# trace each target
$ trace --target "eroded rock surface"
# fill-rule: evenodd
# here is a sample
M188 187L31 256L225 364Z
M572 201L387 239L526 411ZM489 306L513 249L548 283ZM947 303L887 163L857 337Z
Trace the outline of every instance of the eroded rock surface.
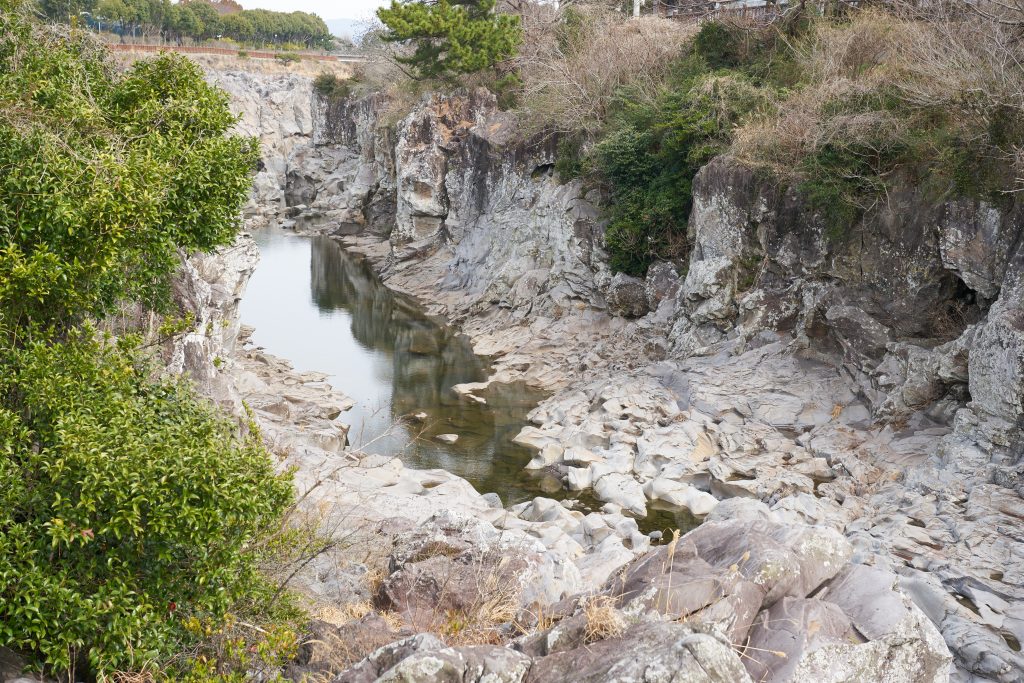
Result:
M282 208L263 218L292 221L291 227L335 232L374 261L390 286L411 293L470 335L478 352L498 355L492 381L523 380L557 392L535 410L518 440L537 449L532 466L557 472L566 486L602 497L610 514L584 516L542 499L505 512L441 473L418 473L353 454L324 504L363 505L383 492L420 522L457 502L498 533L521 532L554 558L571 558L584 593L629 576L667 601L672 610L652 611L661 620L698 615L716 634L683 632L678 624L630 626L638 650L669 637L665 660L644 660L650 668L696 656L677 642L699 637L722 663L743 635L748 645L787 655L736 657L753 680L946 680L948 646L960 681L1024 681L1020 644L1024 636L1024 556L1021 469L1024 403L1024 221L1020 207L967 200L936 203L913 188L897 191L843 235L834 235L795 190L779 190L731 158L714 159L694 180L693 251L687 264L655 264L642 282L613 278L602 253L599 197L554 176L551 144L524 140L487 95L428 96L394 128L378 125L386 104L379 98L328 103L311 100L308 144L272 147L288 169L280 186ZM648 554L621 511L641 515L656 503L681 506L720 525L727 511L772 528L754 541L743 529L719 528L724 547L699 529L675 544L692 592L670 591L666 573L655 571L665 547ZM615 638L595 640L600 657L567 656L579 641L567 636L561 652L523 651L536 660L527 674L578 672L614 680ZM831 544L838 560L826 570L792 550L802 533ZM449 654L411 661L466 677L477 656ZM586 635L569 587L561 591L564 631ZM316 446L290 457L308 460L313 482L335 457ZM635 620L651 601L619 595L614 609ZM448 556L416 571L421 577L458 568ZM770 509L736 507L739 498Z
M514 640L511 649L491 646L450 647L428 634L383 647L334 680L411 680L437 682L454 680L563 681L676 681L680 682L795 681L886 681L905 683L947 680L951 657L937 630L899 587L899 577L889 572L849 563L851 545L832 528L787 524L758 501L735 499L722 505L702 527L644 556L607 581L600 591L573 596L551 607L547 617L556 623ZM455 546L446 556L459 557L465 550ZM422 552L422 546L413 546L413 560ZM431 551L445 555L442 544ZM370 672L378 678L360 678Z

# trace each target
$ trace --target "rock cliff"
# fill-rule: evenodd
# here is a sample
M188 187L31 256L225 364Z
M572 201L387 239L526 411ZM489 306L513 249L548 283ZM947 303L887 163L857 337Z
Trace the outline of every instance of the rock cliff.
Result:
M492 381L523 379L556 392L535 410L518 440L538 450L532 466L551 468L573 489L590 489L614 513L644 514L653 500L684 507L723 525L752 504L779 544L769 555L799 563L791 534L836 532L845 559L822 575L822 561L799 566L792 582L776 590L743 569L760 551L735 528L732 547L713 549L701 528L678 541L688 564L677 580L718 587L703 604L652 609L652 595L672 602L670 571L647 571L657 552L629 566L616 585L639 581L635 595L590 583L588 589L611 597L614 611L717 624L712 637L695 627L631 626L616 638L655 659L638 666L675 668L691 657L704 664L705 678L671 680L737 680L718 649L722 637L779 655L737 657L753 680L947 680L946 656L934 628L954 655L956 680L1024 681L1024 540L1021 465L1024 441L1024 209L1013 201L939 200L909 186L843 232L828 225L795 190L777 186L728 156L715 159L695 177L689 262L654 264L644 280L611 274L604 260L599 194L579 181L559 183L550 141L524 139L488 94L429 95L397 123L382 97L324 102L302 85L279 83L283 94L261 97L255 120L301 120L300 133L269 141L255 204L259 220L334 234L376 261L390 286L409 292L468 332L479 352L498 355ZM541 646L524 640L514 661L499 664L510 680L563 680L587 651L587 680L608 680L616 650L588 651L584 598L576 596ZM459 671L464 680L485 679L496 653L453 649L422 640L398 644L341 681L410 676L419 668ZM513 511L522 519L558 519L564 512L535 509Z

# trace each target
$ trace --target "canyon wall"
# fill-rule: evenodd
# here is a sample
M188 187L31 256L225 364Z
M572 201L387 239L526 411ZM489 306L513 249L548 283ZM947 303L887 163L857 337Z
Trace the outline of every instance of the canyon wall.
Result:
M409 292L469 334L479 352L496 355L494 381L523 379L555 393L535 410L518 440L538 451L532 467L551 469L570 489L589 490L614 510L643 515L653 503L687 507L696 514L741 517L752 504L776 524L837 530L843 535L862 587L884 586L929 617L954 655L957 680L1021 681L1024 669L1019 643L1024 637L1024 544L1021 461L1024 444L1024 211L1012 201L936 200L911 187L892 195L856 225L837 233L795 190L779 187L732 158L717 157L696 176L688 263L655 263L644 280L611 273L604 260L599 192L579 181L558 182L551 141L523 139L489 94L429 95L404 117L392 113L385 98L324 101L308 88L282 84L283 94L261 98L256 121L301 120L298 135L270 133L258 190L259 220L302 230L330 232L375 260L389 286ZM742 603L758 614L798 609L773 595L730 603L734 620ZM812 675L812 653L827 650L807 636L794 671ZM880 627L846 607L845 615L869 642ZM794 675L763 661L750 674ZM818 607L799 607L808 628ZM843 591L834 578L819 595ZM938 664L928 674L944 681Z

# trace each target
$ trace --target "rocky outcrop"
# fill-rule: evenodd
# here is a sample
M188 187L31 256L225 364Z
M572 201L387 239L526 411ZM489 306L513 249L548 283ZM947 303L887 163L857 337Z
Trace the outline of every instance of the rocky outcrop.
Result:
M825 411L832 402L834 413L794 441L828 463L829 481L797 494L814 494L814 511L769 491L757 492L762 499L814 519L859 507L856 521L845 511L835 519L862 553L879 553L905 576L914 599L939 627L962 668L990 680L1020 681L1024 664L1019 654L1020 629L1009 603L990 611L977 609L964 586L975 584L982 593L1024 598L1006 577L1021 571L1019 542L1005 504L1020 505L1021 417L1020 264L1024 219L1021 206L996 207L981 200L938 202L913 190L892 195L887 205L871 211L845 235L832 235L796 193L773 187L733 160L721 157L702 170L695 180L694 232L697 240L687 276L678 294L671 341L690 367L732 348L731 368L763 346L766 330L784 341L785 355L802 361L773 383L790 395L799 386ZM822 363L817 373L852 392L837 399L822 377L813 380L810 362ZM1007 533L996 538L972 522L983 517ZM726 382L735 393L748 394L751 380L734 377ZM991 550L997 546L1010 551L998 560ZM744 433L752 434L751 416L744 416Z
M758 498L791 521L826 523L849 534L861 559L904 574L915 588L906 592L934 622L963 670L995 680L1015 681L1022 667L1013 601L980 614L965 604L963 581L980 581L987 596L1013 596L1017 591L1005 576L1020 571L1017 551L1003 557L1011 572L997 570L994 549L1000 542L1015 546L1013 535L978 543L987 533L955 511L971 486L1009 486L1005 493L1018 500L1020 354L1014 322L1020 299L1007 284L974 292L961 275L976 283L1014 277L1013 258L995 255L991 271L967 257L981 244L1015 244L1021 227L1014 213L962 202L933 206L915 192L893 198L893 205L868 216L846 236L832 235L798 195L768 186L731 159L718 159L697 178L693 225L695 248L682 283L661 266L652 273L646 304L653 312L617 333L615 351L601 345L585 324L560 335L549 325L533 324L530 332L548 340L545 349L570 349L579 340L591 344L591 356L557 358L515 341L510 346L526 377L537 371L526 362L570 365L578 378L530 415L535 424L518 437L538 451L532 467L557 469L568 488L585 489L631 514L644 514L653 501L668 502L705 515L721 500L737 496ZM495 337L473 312L487 299L464 288L462 301L432 286L408 287L414 273L432 284L439 277L434 255L395 270L389 279L466 317L464 327L489 349ZM644 310L629 281L601 289L599 271L592 281L619 314L640 315ZM913 517L900 508L907 497L935 496L940 506ZM1009 530L1019 524L978 497L978 513ZM451 252L442 251L451 270L459 267ZM510 310L536 309L536 298Z
M261 156L259 168L254 179L254 191L245 212L251 217L273 217L284 208L287 175L290 169L287 160L292 153L309 144L313 131L314 112L310 105L312 82L309 77L300 75L250 72L239 69L206 68L207 79L230 94L230 107L239 118L236 129L239 133L256 138L260 144Z
M850 543L852 564L817 582L818 594L782 591L768 599L696 551L694 584L729 588L697 610L731 617L754 646L786 655L740 657L753 680L883 680L897 666L894 680L944 680L945 653L929 623L938 628L964 680L1022 681L1024 553L1021 538L1021 458L1024 373L1022 209L973 200L936 201L914 187L896 192L840 235L794 190L777 187L732 158L717 158L697 175L691 224L693 250L687 263L655 264L643 280L611 276L602 255L599 198L577 182L561 184L553 172L550 143L523 139L487 95L426 96L405 118L393 116L383 98L313 103L309 138L285 153L279 220L294 228L333 231L375 261L390 286L413 294L470 335L478 352L497 355L492 382L521 379L556 392L536 409L519 440L537 449L531 467L555 472L569 488L588 491L606 502L605 515L585 516L543 499L515 508L503 522L489 505L479 516L499 534L511 527L536 538L548 552L569 552L582 584L596 589L641 551L626 517L671 503L712 519L734 499L759 500L782 529L831 528ZM378 463L369 462L346 500L390 488L419 520L436 514L412 491L440 488L399 469L383 478ZM399 594L452 577L481 558L465 549L450 557L412 562L392 583ZM467 675L476 656L449 654L412 661ZM637 629L634 644L729 636ZM608 677L601 660L615 654L605 639L593 661L566 658L564 665ZM694 656L676 648L673 663Z
M664 681L720 683L746 681L887 681L911 683L947 680L950 656L937 630L899 587L896 574L849 563L851 547L835 529L783 523L761 503L736 499L723 504L701 527L636 561L594 593L579 594L557 604L546 614L555 624L543 627L536 612L526 622L540 629L515 640L510 648L490 646L450 647L427 632L383 647L337 677L336 681L386 680L446 681L450 680L557 681Z
M313 200L300 214L317 213L336 234L373 233L390 237L392 260L397 263L442 251L449 261L442 288L468 292L487 303L503 301L518 314L554 312L556 304L568 309L574 299L603 307L603 292L594 281L611 277L600 255L600 223L593 193L587 193L579 183L560 184L553 179L554 145L546 140L521 141L512 118L498 109L493 96L483 90L456 96L430 95L394 127L385 124L389 103L379 95L356 101L316 99L314 106L317 114L311 146L296 150L286 163L304 178L294 183L297 201ZM329 214L340 206L348 214Z
M189 377L201 391L233 412L241 412L240 397L235 387L219 370L219 366L234 355L241 325L238 310L242 294L258 261L258 252L254 243L247 235L241 235L234 244L210 254L196 254L182 260L182 267L174 283L174 298L179 307L192 321L191 328L164 344L163 361L169 372Z

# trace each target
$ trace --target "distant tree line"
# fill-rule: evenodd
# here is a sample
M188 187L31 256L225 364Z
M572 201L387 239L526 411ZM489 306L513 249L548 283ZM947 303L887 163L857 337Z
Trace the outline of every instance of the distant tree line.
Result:
M168 0L38 0L38 8L49 19L62 22L80 21L96 28L112 30L135 36L159 36L165 41L181 43L185 38L197 41L228 37L241 43L260 45L301 45L311 49L328 49L333 45L329 29L319 16L303 12L277 12L260 9L246 10L233 0L183 0L175 4Z

